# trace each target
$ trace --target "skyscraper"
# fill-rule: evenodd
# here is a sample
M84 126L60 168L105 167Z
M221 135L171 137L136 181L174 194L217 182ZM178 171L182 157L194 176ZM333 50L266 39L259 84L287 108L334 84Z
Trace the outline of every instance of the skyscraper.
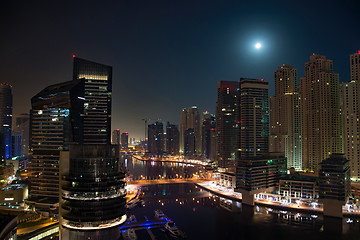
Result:
M217 142L217 158L219 167L225 171L227 171L235 173L236 143L236 115L235 111L236 107L236 101L239 88L239 82L225 81L220 81L217 85L217 92L218 96L216 106L216 120Z
M360 179L360 94L359 96L360 88L360 50L358 52L350 55L350 59L351 81L342 84L342 106L341 108L343 128L343 134L344 152L346 157L350 162L350 174L352 178L356 180Z
M298 92L297 76L296 70L290 65L284 65L275 70L275 96L270 98L270 152L284 152L287 159L287 167L293 167L297 170L302 170L301 153L301 128L300 105L300 96Z
M69 143L74 142L74 139L81 139L80 128L81 123L77 121L79 118L83 95L84 87L84 80L75 80L49 86L42 90L31 99L32 108L30 114L31 119L30 124L30 147L29 178L30 185L29 192L29 204L37 206L38 209L48 211L50 207L58 202L59 198L59 169L60 151L66 149Z
M85 79L85 89L83 109L82 113L80 116L82 124L81 129L82 135L82 139L80 139L80 144L110 144L111 130L111 104L112 82L112 68L113 67L98 63L75 57L74 56L73 69L73 79Z
M190 128L194 130L195 144L195 154L200 155L201 153L201 146L202 148L201 139L201 138L200 115L197 106L192 106L194 107L186 108L182 109L180 123L180 152L184 152L185 131Z
M192 158L195 154L196 146L196 139L195 132L193 128L189 128L185 130L184 135L184 156Z
M202 115L202 152L206 159L209 159L215 161L216 159L216 119L214 115L209 113L210 112L204 112Z
M166 151L168 155L178 155L179 153L179 131L177 125L171 124L168 122L167 121L166 130Z
M8 84L4 83L0 83L0 139L0 164L3 164L7 158L11 157L11 140L12 118L12 86Z
M62 151L60 159L61 165L61 188L60 211L61 239L120 239L120 229L115 227L126 221L126 212L125 207L126 201L124 198L126 194L125 185L125 174L120 170L119 145L99 144L89 144L85 145L78 144L74 145L69 145L68 151Z
M340 109L339 75L333 72L333 62L324 56L312 54L309 62L305 63L305 77L301 78L301 117L302 125L301 129L302 135L302 156L303 170L315 171L319 171L321 161L329 157L331 153L342 153L342 133Z
M121 134L121 138L120 140L122 149L123 148L128 148L129 141L128 136L128 132L125 132Z
M18 145L18 154L27 156L29 153L29 138L30 118L28 113L24 113L19 115L13 116L13 123L12 128L13 134L15 134L21 137L21 142L19 147ZM16 156L18 155L13 155Z
M239 95L236 107L237 123L237 149L236 186L236 190L242 193L242 200L244 204L254 205L253 195L258 192L273 190L276 185L280 175L286 171L286 163L283 155L273 155L269 154L269 115L268 92L268 83L262 79L249 79L241 78L239 86Z
M148 152L153 155L158 156L162 156L164 152L164 137L163 124L160 122L155 122L155 123L148 125Z
M113 130L112 134L112 138L111 140L112 144L119 145L120 145L120 130L118 129L114 130Z

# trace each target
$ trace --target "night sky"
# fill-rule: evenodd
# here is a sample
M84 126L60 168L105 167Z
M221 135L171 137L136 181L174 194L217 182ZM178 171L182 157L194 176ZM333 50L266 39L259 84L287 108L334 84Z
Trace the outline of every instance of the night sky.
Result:
M349 66L349 55L360 49L360 1L289 1L201 1L189 0L177 1L173 0L161 1L119 1L5 1L0 9L1 31L0 46L1 54L0 65L1 81L13 85L14 103L14 113L28 112L30 108L30 98L48 85L70 80L72 76L72 55L93 61L113 66L113 97L112 128L129 132L130 137L144 138L144 124L142 118L160 119L178 124L181 108L196 105L202 111L208 110L214 114L217 95L217 81L222 80L238 81L240 77L263 78L270 82L271 95L274 88L274 72L281 64L291 64L298 69L298 78L304 76L304 64L312 53L321 54L334 61L334 71L340 74L340 81L348 81L350 77ZM253 47L256 42L261 42L263 46L259 51Z

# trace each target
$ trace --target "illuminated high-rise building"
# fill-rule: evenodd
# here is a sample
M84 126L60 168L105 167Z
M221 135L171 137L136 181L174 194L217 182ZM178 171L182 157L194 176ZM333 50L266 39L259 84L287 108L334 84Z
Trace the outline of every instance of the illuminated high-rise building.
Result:
M29 200L28 204L33 205L39 210L48 211L54 204L58 203L59 197L59 171L60 151L67 149L68 144L74 140L81 138L79 128L80 123L75 121L79 117L83 95L84 84L84 80L76 80L53 85L47 87L34 96L31 100L32 108L30 112L30 146L29 181L30 185L29 192Z
M4 83L0 83L0 155L1 159L0 160L0 164L6 163L5 162L5 160L11 157L11 144L12 116L12 86L8 84Z
M21 137L20 138L20 142L15 145L20 145L18 146L13 146L13 156L18 156L23 155L27 156L29 152L29 139L30 117L28 113L24 113L22 114L13 116L13 123L12 127L13 135Z
M298 171L302 169L301 154L301 128L300 105L300 96L296 89L298 89L297 82L297 71L290 65L284 65L275 70L275 96L270 97L270 131L269 148L270 152L283 152L287 160L287 167L293 167Z
M206 157L204 158L209 159L215 161L216 159L216 119L214 115L209 113L210 112L204 112L202 115L202 154Z
M82 137L78 142L82 144L110 144L111 130L111 105L112 83L112 67L102 64L75 57L74 56L73 69L73 79L85 79L85 90L83 108L82 114L80 116L82 124L81 127Z
M120 143L122 148L128 148L129 143L128 132L125 132L121 134Z
M236 111L235 113L237 96L239 88L239 82L227 81L220 81L217 85L217 92L218 96L216 106L216 120L217 142L217 159L219 167L224 171L235 173L236 160Z
M148 152L156 156L162 156L164 152L164 137L163 124L160 122L155 122L155 123L148 125Z
M243 204L254 205L253 195L261 192L274 190L281 174L286 173L286 161L283 154L269 154L269 114L268 83L262 79L250 79L240 78L239 91L236 107L237 125L236 137L237 141L236 172L236 191L242 192L242 200Z
M324 56L312 54L309 62L305 63L305 77L301 78L301 115L302 151L302 160L303 170L314 171L319 171L321 161L329 157L330 153L340 153L343 151L342 142L342 131L340 109L340 98L339 75L333 72L333 62Z
M167 121L166 130L166 151L168 155L178 155L179 153L179 131L177 125L171 124L168 122Z
M182 153L184 152L185 144L185 131L190 128L194 130L195 144L195 154L200 156L201 152L201 133L200 120L200 116L197 106L192 106L194 107L186 108L182 109L179 129L180 131L180 152Z
M85 145L77 144L75 145L69 145L67 151L62 151L60 156L61 168L60 174L61 184L60 215L61 239L120 239L120 232L119 225L126 221L126 211L125 207L126 201L124 198L126 194L125 185L125 174L120 170L119 145L101 144L89 144Z
M112 144L116 145L120 145L120 130L118 129L114 130L113 130L112 134L112 138L111 140Z
M350 55L350 61L351 81L342 84L342 107L341 111L342 115L343 130L343 134L344 152L346 157L350 162L350 174L353 179L356 180L360 179L360 93L360 50L358 52Z

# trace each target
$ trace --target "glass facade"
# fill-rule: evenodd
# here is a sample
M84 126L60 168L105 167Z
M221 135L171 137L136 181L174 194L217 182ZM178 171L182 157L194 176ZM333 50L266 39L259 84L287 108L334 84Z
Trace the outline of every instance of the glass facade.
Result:
M125 198L126 193L125 186L125 173L120 171L119 145L69 145L69 151L61 152L61 198L60 203L61 219L60 219L62 226L69 229L82 230L100 230L106 228L113 227L122 223L126 220L125 209Z
M237 157L236 180L236 187L238 191L249 191L258 190L275 187L280 176L286 173L286 160L282 154L269 154L269 114L268 91L268 83L260 79L247 79L241 78L237 100L237 109L236 113L237 117Z
M73 79L84 79L85 84L82 110L80 116L82 125L81 126L82 138L78 140L82 144L110 144L111 132L111 104L112 82L112 67L75 57L74 56L73 69Z

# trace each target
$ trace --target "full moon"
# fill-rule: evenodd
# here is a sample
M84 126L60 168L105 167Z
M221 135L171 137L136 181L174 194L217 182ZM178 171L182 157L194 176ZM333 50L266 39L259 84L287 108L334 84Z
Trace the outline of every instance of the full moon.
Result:
M260 44L259 42L255 44L255 48L258 49L260 49L262 47L261 42Z

